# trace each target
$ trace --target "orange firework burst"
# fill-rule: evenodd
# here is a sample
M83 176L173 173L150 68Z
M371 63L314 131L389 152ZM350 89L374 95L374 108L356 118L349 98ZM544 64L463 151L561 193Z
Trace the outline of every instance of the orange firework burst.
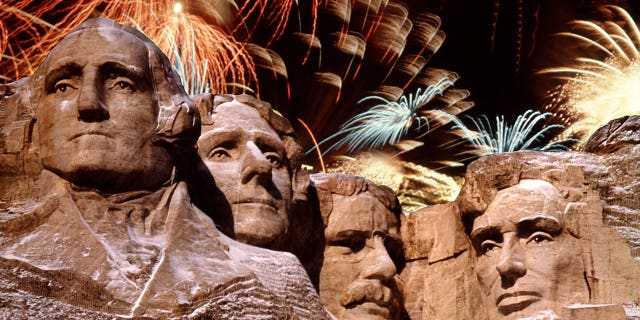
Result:
M0 21L6 22L0 25L0 32L7 35L0 44L3 54L0 58L0 66L3 76L7 81L30 75L44 59L50 50L61 38L87 18L99 16L106 17L124 24L132 25L147 34L170 58L174 64L180 65L184 72L183 77L201 77L200 82L206 83L213 92L233 92L238 90L230 87L230 85L242 88L252 87L257 90L256 76L254 70L253 61L240 42L236 41L221 28L189 12L187 8L182 8L182 4L166 1L161 2L133 0L106 1L102 0L85 0L71 5L61 0L47 0L42 2L13 0L0 5ZM182 79L187 83L194 79Z
M546 106L547 109L562 114L568 125L567 131L578 136L583 140L589 137L595 130L613 119L628 115L640 114L640 50L640 31L631 16L624 9L614 6L606 7L617 22L609 21L599 24L594 22L578 20L573 23L577 31L572 33L566 32L559 35L575 39L582 49L584 55L574 57L572 62L566 66L545 69L540 72L551 74L565 82L550 94L551 103Z

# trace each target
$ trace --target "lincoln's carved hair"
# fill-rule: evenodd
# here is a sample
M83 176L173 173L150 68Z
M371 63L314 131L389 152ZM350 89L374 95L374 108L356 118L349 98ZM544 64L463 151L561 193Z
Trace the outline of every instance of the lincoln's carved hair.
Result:
M320 173L311 175L312 185L315 189L319 200L320 211L324 226L326 227L333 208L332 194L336 194L346 196L354 196L368 191L387 208L397 216L399 216L402 210L398 200L394 192L388 186L378 185L367 179L362 177L344 174L324 174Z
M153 96L157 106L157 120L156 133L161 139L178 148L190 147L194 145L200 132L199 114L193 103L182 87L179 76L175 73L167 56L158 48L156 44L141 32L129 26L123 25L108 19L96 18L86 20L66 36L81 32L107 30L118 30L129 33L142 41L148 50L149 69L152 77L151 82L153 89ZM30 78L30 86L35 89L30 99L31 108L37 118L39 106L44 90L44 79L46 75L42 73L50 62L50 54Z

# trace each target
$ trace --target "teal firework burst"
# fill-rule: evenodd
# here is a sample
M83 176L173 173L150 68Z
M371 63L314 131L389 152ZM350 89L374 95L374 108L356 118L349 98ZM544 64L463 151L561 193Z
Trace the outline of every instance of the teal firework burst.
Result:
M542 113L538 111L528 110L517 118L515 122L511 127L505 120L503 116L496 116L495 125L493 125L486 115L482 115L476 119L467 116L474 128L472 130L459 120L455 122L455 128L460 129L465 133L464 138L472 144L476 150L472 153L482 156L497 153L511 152L521 150L558 151L569 150L568 144L577 142L577 139L567 139L559 141L552 141L543 145L539 145L544 141L551 140L545 136L554 130L563 130L565 127L559 124L553 124L540 127L541 122L553 114L549 112Z
M413 127L416 132L429 131L429 120L427 116L430 113L418 110L426 105L436 96L440 94L454 83L447 77L442 77L435 85L429 86L423 91L421 87L414 94L404 95L399 100L394 102L379 96L367 96L356 103L372 102L376 103L373 107L355 116L344 123L336 133L321 141L320 145L341 136L338 141L325 150L323 154L347 146L347 153L353 153L365 149L376 149L386 146L395 144L408 134L409 130Z

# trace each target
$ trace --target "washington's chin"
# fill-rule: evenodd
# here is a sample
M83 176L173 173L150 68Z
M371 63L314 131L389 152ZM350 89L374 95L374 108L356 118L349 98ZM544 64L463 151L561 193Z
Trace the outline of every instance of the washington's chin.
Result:
M354 320L358 319L365 320L389 320L393 319L393 314L388 307L381 306L375 303L371 302L363 302L363 303L351 306L350 308L345 309L340 319L343 320Z

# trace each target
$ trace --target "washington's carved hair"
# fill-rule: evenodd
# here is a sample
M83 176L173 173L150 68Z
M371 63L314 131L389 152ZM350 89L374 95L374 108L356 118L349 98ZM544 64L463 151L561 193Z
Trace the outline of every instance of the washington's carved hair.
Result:
M316 192L319 202L320 211L324 225L326 228L333 206L332 194L336 194L346 196L354 196L366 192L370 193L388 209L393 212L396 216L400 215L402 211L398 200L393 190L386 186L378 185L367 179L362 177L345 174L324 174L320 173L311 175L312 185Z

